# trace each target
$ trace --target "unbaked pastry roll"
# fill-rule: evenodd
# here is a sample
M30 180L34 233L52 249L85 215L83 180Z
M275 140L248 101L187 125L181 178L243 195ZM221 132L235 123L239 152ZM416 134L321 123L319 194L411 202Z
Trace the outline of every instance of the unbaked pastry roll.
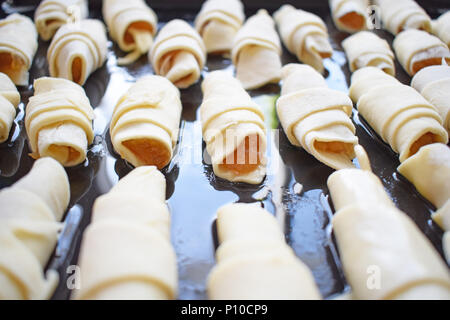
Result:
M434 34L440 38L443 42L447 44L448 47L450 47L450 11L447 11L447 12L443 14L437 19L432 22L433 32Z
M339 30L348 32L352 33L367 29L367 21L368 17L367 10L369 4L369 0L329 0L329 3L334 23Z
M236 35L232 52L232 59L233 63L236 67L236 76L246 90L258 88L270 83L278 83L281 78L281 61L280 56L282 52L280 42L273 19L268 14L266 10L260 9L257 14L249 18Z
M320 17L312 13L297 9L290 5L284 5L275 12L273 16L276 22L282 39L284 44L291 53L296 55L301 62L311 65L315 69L320 72L324 72L323 59L331 57L333 51L328 38L328 33L326 25Z
M391 49L387 41L381 38L374 33L367 31L361 31L345 39L342 44L348 59L349 65L351 72L364 67L371 66L376 67L393 76L395 76L394 54Z
M57 160L64 166L69 167L77 165L81 163L85 160L87 152L87 147L93 142L94 136L92 125L92 121L94 117L93 110L83 88L75 83L65 79L44 77L34 81L34 96L30 98L26 110L25 124L31 151L31 156L35 159L48 156Z
M45 41L50 40L61 26L67 23L77 22L88 17L88 4L87 0L42 0L36 10L34 15L34 19L37 30L41 38Z
M220 245L216 253L217 265L213 268L208 277L207 288L209 299L220 300L276 300L280 299L305 300L321 299L321 297L311 272L307 266L298 259L292 249L286 244L283 233L276 219L272 215L257 204L248 204L237 203L225 205L217 210L217 228Z
M186 21L175 19L166 24L160 31L157 36L149 55L153 68L156 74L161 75L167 78L179 88L187 88L199 79L206 60L206 51L202 39L195 29L193 29Z
M0 72L0 144L8 139L12 124L14 119L16 115L16 109L20 101L20 95L16 87L9 77L5 74Z
M430 242L410 218L404 213L396 208L385 191L379 179L372 172L356 169L344 169L333 173L328 180L328 186L336 212L333 218L332 222L346 279L352 288L352 297L358 299L450 299L450 276L448 268Z
M54 37L47 52L47 57L49 64L49 70L52 77L62 78L70 80L78 84L83 85L91 73L102 66L106 59L107 51L107 40L105 27L101 21L92 19L87 19L76 23L66 24L59 28Z
M49 299L58 283L58 275L56 271L50 270L44 276L44 270L57 242L58 233L61 228L60 221L69 203L70 193L68 177L63 167L56 161L50 158L44 158L36 161L29 173L12 186L0 191L0 259L0 299Z
M415 75L420 70L425 67L432 65L440 65L444 59L448 63L450 63L450 51L446 44L442 42L439 38L424 31L411 29L404 31L396 36L393 43L394 50L399 61L407 73L411 76Z
M175 253L170 241L170 218L168 209L165 203L166 183L164 176L153 166L144 166L134 170L119 181L117 185L108 193L98 198L94 203L92 223L85 231L81 246L79 261L80 268L82 273L80 289L74 292L73 298L77 299L114 300L135 299L149 300L174 299L177 295L177 265Z
M210 156L215 175L231 182L243 182L251 184L258 184L262 182L266 173L266 131L263 112L242 87L239 81L223 71L215 71L208 74L202 84L203 100L200 110L203 138L206 144L206 148Z
M148 6L144 0L103 0L103 5L102 10L104 21L106 22L111 38L116 41L122 51L131 52L126 56L118 59L118 64L121 65L129 64L135 61L141 56L149 51L152 45L154 36L157 30L157 17L153 10Z
M12 81L17 85L24 86L28 85L29 81L29 71L38 46L37 40L38 36L35 26L31 19L23 15L14 13L4 19L0 20L0 72L7 74Z
M169 81L165 78L160 76L145 76L136 82L119 101L114 110L110 126L111 139L115 150L123 158L136 167L146 165L154 165L161 169L167 165L172 158L174 148L178 138L178 131L182 108L179 90Z
M352 102L346 94L328 88L324 78L316 71L307 65L289 64L282 69L283 84L280 98L277 101L277 113L285 133L292 144L303 148L323 163L335 169L354 167L352 161L355 157L354 148L358 143L358 139L355 135L356 130L350 118L352 111Z
M383 140L390 145L394 152L398 153L400 162L404 161L418 151L422 146L437 142L448 143L448 133L442 125L442 120L436 108L427 101L414 89L401 83L393 77L374 67L366 67L356 71L352 76L350 91L350 96L354 102L357 102L357 108L360 114Z
M432 104L436 107L443 121L444 126L450 134L450 67L446 65L441 65L439 66L432 66L424 68L417 73L412 79L411 86L419 92Z
M376 0L375 2L379 7L381 11L381 18L385 29L395 35L403 31L403 30L412 29L424 30L431 33L431 20L427 13L413 0Z
M229 0L225 1L221 0L206 0L203 4L201 9L195 20L195 28L202 37L206 48L207 53L227 53L231 51L233 45L234 37L242 25L245 18L243 6L241 0Z

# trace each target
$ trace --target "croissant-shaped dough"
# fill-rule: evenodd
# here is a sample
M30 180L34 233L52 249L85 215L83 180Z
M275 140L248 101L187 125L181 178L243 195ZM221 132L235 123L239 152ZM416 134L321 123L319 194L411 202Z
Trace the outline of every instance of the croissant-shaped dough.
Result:
M424 30L431 33L431 20L427 13L413 0L378 0L374 2L379 6L381 13L381 19L385 29L395 35L403 31L403 30L412 29Z
M432 66L424 68L417 73L412 80L411 86L419 92L432 104L436 107L440 115L443 120L444 126L450 134L450 67L446 65L442 65L440 66Z
M83 85L91 73L102 66L106 59L107 51L107 46L106 29L101 21L92 19L87 19L76 23L66 24L59 28L54 37L47 52L47 57L49 64L50 75L53 77L68 79L78 84Z
M193 29L186 21L175 19L166 24L160 31L157 36L149 55L153 68L156 74L161 75L167 78L179 88L187 88L199 79L206 60L206 51L202 39L195 29Z
M379 179L369 171L354 169L344 169L333 173L328 180L328 186L336 212L333 218L332 222L346 278L352 288L352 294L354 299L450 299L450 275L447 267L431 243L408 216L396 208L385 191Z
M94 117L93 110L83 88L73 82L64 79L43 77L34 81L34 96L30 98L26 110L25 124L30 146L32 152L31 156L36 159L47 156L51 157L57 160L64 166L68 167L77 165L81 163L85 160L88 146L93 142L94 136L92 125L92 121Z
M119 300L130 299L174 299L177 295L177 268L175 252L170 242L170 218L168 209L165 203L166 185L164 176L153 166L144 166L134 170L119 181L117 185L108 193L98 198L94 204L92 222L85 232L83 237L79 259L79 263L82 274L80 288L75 292L73 297L77 299L97 299Z
M432 22L433 32L434 34L440 38L443 42L447 44L448 47L450 47L450 11L447 11L447 12L443 14L437 19Z
M43 158L36 161L31 171L11 187L0 190L0 299L49 299L58 282L58 274L50 269L45 278L43 271L56 244L58 232L61 228L60 221L69 203L70 193L68 177L63 167L56 161L50 158Z
M356 130L350 118L353 106L349 97L344 93L328 88L324 79L317 71L307 65L289 64L282 68L283 83L281 95L277 102L277 113L283 128L289 140L293 145L302 147L320 161L335 169L354 167L352 161L355 156L354 148L358 143L358 139L355 135Z
M283 43L291 53L296 55L298 59L302 62L310 65L319 72L324 72L323 59L331 57L333 51L330 43L329 43L327 27L321 18L314 14L295 8L290 5L284 5L275 12L273 16L277 24Z
M369 0L329 0L329 3L334 23L339 30L348 32L352 33L367 29L367 18L368 20L367 8L369 4Z
M401 163L418 151L422 146L437 142L448 143L448 133L442 125L442 120L436 108L428 102L414 89L401 83L393 77L374 67L366 67L356 71L352 76L350 91L350 96L357 106L359 112L374 130L398 154Z
M47 41L51 39L59 28L66 23L77 22L88 17L88 5L87 0L42 0L34 13L34 19L38 33L43 40Z
M14 84L8 76L0 72L0 144L8 139L12 124L14 119L16 115L16 109L20 101L20 95L16 88Z
M394 54L391 49L387 41L381 38L374 33L367 31L361 31L345 39L342 43L342 45L348 58L350 68L351 72L364 67L371 66L379 68L390 75L395 76Z
M241 0L229 0L225 1L221 0L206 0L203 4L201 9L195 20L195 27L199 34L202 36L207 53L226 53L230 52L233 46L234 37L242 25L245 18L243 6Z
M28 85L29 81L29 71L38 46L37 40L38 36L35 26L31 19L25 16L18 14L12 14L4 19L0 19L0 72L7 74L14 84L22 86Z
M292 249L286 244L283 233L277 221L272 215L257 204L248 204L236 203L223 206L217 211L217 228L220 245L216 252L217 264L212 270L208 277L207 288L209 298L217 300L249 300L308 299L321 299L319 291L309 268L298 259Z
M438 38L424 31L412 29L404 31L397 35L393 42L393 46L398 59L404 69L411 77L423 68L433 65L440 65L445 58L447 63L450 63L450 51L446 44L444 43Z
M108 27L111 38L118 43L120 49L126 52L131 52L126 56L117 60L119 65L129 64L135 61L141 56L149 51L152 45L154 36L157 30L157 17L153 10L148 6L144 0L103 0L103 17Z
M146 165L154 165L161 169L167 165L172 158L174 148L178 138L178 131L182 108L179 91L170 81L160 76L147 76L138 80L119 101L115 108L112 118L110 128L111 139L115 150L125 159L136 167Z
M245 182L251 184L260 184L266 175L266 137L264 115L259 107L242 87L239 81L223 71L214 71L209 74L202 83L203 99L200 110L203 138L206 143L206 148L211 158L213 169L216 176L232 182Z
M258 88L270 83L278 83L281 78L281 44L277 33L275 29L275 25L273 20L269 15L265 9L260 9L257 14L249 18L236 35L232 52L232 59L233 63L236 67L236 76L246 90Z

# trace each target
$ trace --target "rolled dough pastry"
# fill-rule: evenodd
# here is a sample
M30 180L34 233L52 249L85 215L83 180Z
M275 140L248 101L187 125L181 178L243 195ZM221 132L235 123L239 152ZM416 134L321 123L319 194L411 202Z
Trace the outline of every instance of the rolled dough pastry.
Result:
M14 119L16 115L16 109L20 101L20 95L11 79L5 74L0 72L0 144L8 139L12 124Z
M29 72L38 44L37 40L38 36L35 26L31 19L23 15L14 13L0 20L0 72L7 74L12 81L17 85L24 86L28 85L29 81Z
M423 68L433 65L440 65L444 59L448 63L450 63L450 51L446 44L442 42L439 38L424 31L411 29L404 31L397 35L393 42L393 46L398 59L404 69L411 77Z
M121 65L129 64L135 61L141 56L150 50L153 42L153 38L157 30L157 17L153 10L148 6L144 0L103 0L103 18L107 25L111 38L116 41L122 51L131 52L126 56L118 59L118 64Z
M413 0L376 0L375 2L379 7L381 11L381 18L385 29L395 35L407 29L413 29L424 30L431 33L431 20L427 13Z
M236 76L246 90L258 88L270 83L278 83L281 78L281 61L280 56L282 52L280 41L277 33L275 29L275 23L266 10L260 9L257 14L249 18L236 35L232 52L232 59L233 63L236 67Z
M46 41L50 40L61 26L67 23L74 23L87 18L89 13L88 8L88 0L42 0L36 10L34 15L34 19L38 33L42 39Z
M355 128L350 118L352 111L352 102L346 94L328 88L324 78L309 65L289 64L283 67L282 72L283 82L281 95L277 102L277 113L285 133L292 144L303 148L323 163L335 169L354 167L352 161L355 157L354 148L358 143L358 139L355 135Z
M31 152L31 156L36 159L47 156L51 157L57 160L64 166L68 167L77 165L81 163L85 160L88 146L93 142L94 134L92 126L92 121L94 117L93 110L83 88L75 83L65 79L43 77L34 81L34 96L30 98L26 110L25 125L29 141Z
M412 79L411 86L419 92L432 104L436 107L443 121L444 126L450 134L450 67L446 65L441 65L439 66L432 66L421 69Z
M357 106L359 112L374 130L398 155L401 163L418 151L422 146L437 142L448 143L448 133L442 125L442 120L436 108L427 101L414 89L401 83L393 77L374 67L366 67L353 72L350 90L350 96Z
M154 165L161 169L167 165L172 158L174 148L178 138L178 131L182 108L179 90L166 78L159 76L145 76L136 82L119 101L114 110L110 127L111 139L115 150L125 159L136 167L146 165Z
M391 49L387 41L381 38L374 33L367 31L361 31L345 39L342 43L342 45L348 58L350 70L353 72L361 68L369 66L377 67L390 75L395 76L394 54Z
M450 47L450 11L447 11L447 12L443 14L437 19L432 22L433 32L434 34L440 38L443 42L447 44L448 47Z
M404 213L396 208L385 191L379 179L372 172L356 169L344 169L333 173L328 180L328 186L336 212L332 222L346 278L352 288L352 297L358 299L450 299L450 276L448 268L430 242L410 218Z
M211 157L213 169L216 176L232 182L243 182L253 184L258 184L262 182L266 174L266 131L263 114L259 106L255 103L242 87L239 81L223 71L215 71L208 74L202 84L203 100L200 109L203 137L208 153Z
M283 233L276 219L272 215L257 204L248 204L236 203L226 205L220 208L217 213L217 228L220 245L216 253L217 264L212 270L208 277L207 288L209 298L216 300L250 300L307 299L311 300L322 298L316 285L312 274L308 267L298 259L292 249L286 244Z
M91 225L85 231L82 242L79 261L82 276L79 290L74 292L73 298L77 299L114 300L137 299L148 300L175 299L177 295L177 268L175 252L170 242L170 218L168 209L165 203L166 185L164 176L153 166L144 166L135 169L116 184L109 193L98 198L95 202L93 209L93 217Z
M92 19L88 19L74 23L66 24L59 28L54 37L47 52L47 57L49 64L50 75L53 77L68 79L78 84L83 85L92 72L101 67L106 60L107 50L107 46L106 29L101 21Z
M156 74L161 75L169 79L175 85L179 88L186 88L190 86L199 79L206 60L206 51L202 39L195 29L193 29L186 21L175 19L166 24L160 31L157 36L154 44L149 54L149 58Z
M69 203L70 193L68 177L63 167L56 161L50 158L43 158L36 161L29 173L12 186L1 190L0 197L0 299L49 299L58 283L58 275L56 271L50 269L45 277L44 270L57 242L58 233L61 227L60 221Z
M229 0L225 1L221 0L206 0L203 4L201 9L195 20L195 28L202 37L206 48L207 53L230 53L233 46L234 37L242 25L245 18L243 6L241 0Z
M284 5L275 12L273 16L277 24L283 43L291 53L296 55L301 62L311 65L315 69L320 72L324 72L323 59L331 57L333 52L331 45L328 38L328 33L326 25L320 17L312 13L297 9L290 5Z
M369 0L329 0L329 3L334 23L339 30L348 32L352 33L367 29L367 21L368 17L367 10L369 4Z

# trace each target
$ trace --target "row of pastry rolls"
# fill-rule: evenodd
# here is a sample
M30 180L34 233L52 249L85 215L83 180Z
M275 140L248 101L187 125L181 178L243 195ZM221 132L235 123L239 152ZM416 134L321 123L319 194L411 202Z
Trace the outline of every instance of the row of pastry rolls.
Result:
M67 23L76 22L82 19L86 19L88 16L88 0L42 0L36 9L34 16L34 21L38 32L41 38L46 41L50 40L61 26Z
M450 261L450 148L443 144L432 144L421 148L418 153L408 159L398 167L398 171L410 181L422 195L432 203L438 210L433 214L433 218L440 226L446 232L444 236L444 250L447 260Z
M352 298L359 299L450 299L450 274L447 266L431 243L410 218L396 207L384 189L382 183L372 172L358 169L343 169L332 174L328 180L328 186L336 213L332 219L332 223L337 242L341 260L346 278L352 289Z
M324 78L316 71L307 65L289 64L282 68L283 83L281 95L277 102L277 113L283 128L289 140L293 145L302 147L320 161L335 169L353 167L352 160L355 156L354 148L358 143L358 139L355 135L355 128L350 118L353 106L352 102L347 95L339 91L328 88Z
M0 73L0 144L8 139L12 124L14 119L16 115L16 109L20 101L20 95L16 87L9 77L5 73Z
M154 36L157 30L157 17L153 10L148 6L144 0L104 0L102 10L104 20L108 27L110 36L119 46L122 51L129 52L128 56L118 59L118 64L128 64L134 62L141 56L149 51L152 45Z
M203 99L200 110L203 138L206 144L207 151L210 156L215 175L232 182L244 182L252 184L260 184L266 175L266 129L264 121L264 115L260 107L256 104L242 87L240 81L223 71L214 71L209 74L202 83Z
M145 76L137 81L119 100L114 110L110 126L110 132L112 143L116 152L125 159L136 167L144 165L153 165L161 169L170 162L178 137L178 130L182 108L179 90L166 78L159 76Z
M14 84L22 86L28 85L29 77L29 71L38 46L37 40L38 36L35 26L32 20L25 16L16 13L10 15L5 18L0 20L0 72L7 74Z
M50 269L45 276L44 270L57 242L58 233L61 228L60 222L69 203L70 195L69 182L64 168L56 161L50 158L44 158L36 161L29 173L13 185L13 186L0 190L0 299L46 299L50 298L58 282L58 275L56 271Z
M149 53L149 58L156 74L166 77L179 88L187 88L199 79L206 60L206 50L202 39L198 32L194 29L186 22L179 19L175 19L166 24L159 32Z
M170 241L170 218L169 211L165 202L166 192L166 184L164 176L153 166L144 166L134 170L118 182L110 192L98 198L95 202L93 208L92 222L84 232L80 251L79 262L81 273L80 289L75 291L72 298L79 299L105 299L109 300L140 299L147 300L174 299L177 295L177 271L176 256Z
M220 245L216 252L217 265L213 268L208 277L207 288L209 298L223 300L255 300L260 299L267 300L282 299L305 300L320 299L321 295L316 285L312 274L308 267L298 259L292 249L286 244L283 233L275 217L257 204L248 204L236 203L226 205L218 209L217 216L217 232Z
M233 63L236 67L236 76L246 90L261 87L269 83L279 83L281 76L281 61L280 56L282 51L279 37L275 29L275 23L266 10L262 9L253 16L249 18L235 36L232 52L232 59Z
M31 151L31 156L35 159L48 156L57 160L64 166L70 167L81 163L85 160L87 152L87 147L93 142L94 136L92 125L92 121L94 117L93 110L83 88L75 83L65 79L43 77L34 81L34 95L30 98L26 107L25 126Z
M223 54L230 53L233 46L234 38L239 29L240 29L245 18L243 5L240 0L229 0L225 1L221 0L208 0L203 3L202 7L195 20L195 28L201 36L204 42L207 53L218 53Z
M401 84L398 80L375 67L365 67L353 73L351 81L350 96L355 103L360 114L383 140L390 145L394 152L399 153L400 163L413 155L423 146L435 142L448 143L448 133L442 125L443 121L436 108L411 87Z
M331 56L333 51L329 41L327 27L320 17L312 13L297 9L290 5L283 5L273 15L277 25L282 40L287 49L293 54L302 62L310 65L319 72L324 72L323 59Z
M78 84L83 85L92 72L101 67L106 60L107 52L107 44L106 29L101 21L92 19L86 19L73 23L65 24L58 29L47 51L47 58L49 65L50 76L67 79L72 81Z
M367 29L367 24L368 16L367 9L369 4L369 0L329 0L329 4L331 11L332 17L335 25L339 30L348 32L352 33Z

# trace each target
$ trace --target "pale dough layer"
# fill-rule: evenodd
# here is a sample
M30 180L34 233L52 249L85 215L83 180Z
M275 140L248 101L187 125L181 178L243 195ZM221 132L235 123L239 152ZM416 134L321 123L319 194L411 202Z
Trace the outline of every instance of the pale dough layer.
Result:
M44 276L44 270L57 242L57 236L62 226L60 222L69 203L70 193L68 177L63 167L56 161L50 158L43 158L36 161L29 173L13 185L0 191L0 253L0 299L49 299L58 283L58 273L54 270L50 270Z
M230 53L233 46L233 41L245 18L243 6L241 0L229 0L225 1L221 0L206 0L203 4L201 9L195 20L195 27L197 31L203 39L207 53Z
M179 90L166 78L159 76L146 76L139 79L118 102L114 110L110 126L110 131L112 143L116 152L135 167L147 165L154 165L161 169L167 165L172 158L174 148L178 138L178 131L182 108Z
M14 119L16 115L16 111L17 107L20 102L20 95L11 79L5 74L0 72L0 144L8 139L12 124Z
M216 252L217 264L209 275L207 285L209 299L222 300L252 300L256 299L271 300L285 299L300 300L320 299L321 297L311 272L307 266L298 259L293 251L285 242L283 233L277 221L272 215L257 204L244 204L236 203L223 206L217 210L217 228L220 245Z
M153 166L143 166L133 170L113 187L110 192L98 198L94 203L92 223L86 230L83 236L79 260L82 276L79 290L74 291L72 298L76 299L99 300L107 299L118 300L136 299L141 300L149 300L174 299L177 295L177 268L175 252L170 242L170 218L168 209L165 203L166 183L164 176Z
M348 32L352 33L367 29L367 18L368 20L367 8L369 4L369 0L329 0L329 5L331 10L332 16L334 23L339 30Z
M81 163L86 159L87 147L93 142L94 136L92 125L92 121L94 117L93 110L83 88L73 82L65 79L44 77L35 80L34 85L35 93L29 100L26 109L25 125L33 158L39 158L47 156L51 157L57 160L64 166L69 167L77 165Z
M447 44L448 47L450 47L450 11L447 11L447 12L443 14L437 19L432 22L433 29L433 33L440 38L443 42Z

